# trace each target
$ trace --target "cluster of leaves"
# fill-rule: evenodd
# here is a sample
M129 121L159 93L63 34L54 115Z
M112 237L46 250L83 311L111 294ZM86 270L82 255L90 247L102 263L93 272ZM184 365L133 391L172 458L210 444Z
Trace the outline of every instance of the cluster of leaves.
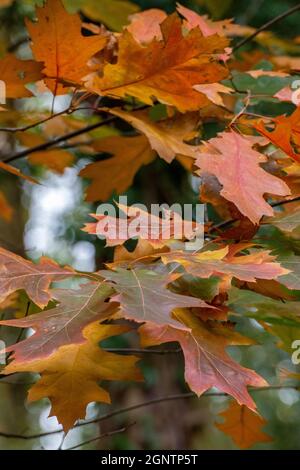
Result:
M100 153L112 155L88 164L79 175L89 180L86 201L106 201L114 194L122 194L131 186L137 172L158 157L169 163L177 159L185 170L201 177L200 200L223 221L216 226L206 219L204 247L196 252L186 251L184 241L173 240L176 226L166 241L162 217L152 221L156 229L155 237L143 229L143 221L151 215L140 211L141 234L135 249L129 252L123 245L128 237L112 238L107 235L107 246L115 247L114 260L103 269L94 273L80 273L69 267L59 267L54 261L44 258L36 264L2 248L0 252L0 298L2 308L14 305L16 292L24 291L37 310L33 315L0 321L1 325L34 329L34 334L6 349L11 361L1 373L38 372L42 377L29 391L29 401L47 397L52 401L52 411L67 432L79 418L84 418L87 404L93 401L110 402L110 395L98 383L105 380L139 381L143 378L132 355L117 355L99 347L99 341L131 331L139 336L144 348L171 342L179 342L185 358L185 382L198 397L213 386L237 400L224 415L226 421L217 427L233 436L238 446L247 447L258 441L268 441L269 437L259 430L264 422L256 413L256 406L246 387L267 387L266 381L256 372L240 365L226 351L227 346L252 345L253 340L238 333L227 315L232 312L253 317L268 331L283 340L279 346L289 351L291 331L299 332L299 300L300 283L298 234L300 225L300 210L296 200L300 195L300 110L294 106L292 84L300 67L299 58L270 55L270 33L261 33L254 38L262 48L258 51L233 55L230 38L251 34L253 29L235 24L230 20L214 22L180 5L170 16L156 9L139 12L133 4L127 26L109 24L100 6L96 12L85 1L81 11L95 23L83 23L78 13L69 14L60 0L48 0L45 5L36 9L36 21L26 20L33 58L23 61L10 52L0 62L0 77L6 84L6 95L13 100L52 91L53 97L70 94L69 108L58 115L24 113L7 105L1 108L1 121L8 136L13 133L24 150L3 158L0 168L36 183L36 179L21 172L9 163L26 156L29 168L40 166L59 172L74 164L76 153L70 149L74 147L92 158ZM266 99L277 109L287 103L289 115L263 116L254 111ZM1 218L9 222L14 214L2 191L0 197ZM79 289L72 290L60 287L60 282L74 277L80 278ZM205 138L205 124L218 123L219 134L209 139ZM84 230L90 234L98 233L100 216L94 216L99 220L87 224ZM278 242L263 235L267 225ZM129 220L138 217L124 206ZM106 129L101 136L92 132L98 128ZM99 20L118 33L96 24ZM174 218L174 225L183 225L183 220ZM67 141L69 149L57 145ZM81 112L81 118L74 118L75 112ZM121 133L118 124L125 123Z

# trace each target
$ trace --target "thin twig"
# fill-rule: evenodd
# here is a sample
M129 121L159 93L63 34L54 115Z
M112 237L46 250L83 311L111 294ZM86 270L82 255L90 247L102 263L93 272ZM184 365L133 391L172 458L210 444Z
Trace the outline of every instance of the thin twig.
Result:
M233 51L235 51L244 45L248 42L255 38L258 34L272 26L283 19L300 10L300 3L286 11L267 22L256 30L256 31L247 37L241 40L237 45L233 47Z
M53 147L65 141L79 136L85 133L87 133L105 125L107 125L111 123L118 118L114 116L105 120L92 124L80 129L71 132L62 136L60 136L54 139L36 146L19 152L9 157L4 158L2 161L5 163L9 163L16 160L27 156L32 154L36 152L43 151Z
M192 392L187 392L189 393L176 394L157 398L136 404L129 407L121 408L91 420L87 420L83 422L80 422L73 427L76 428L91 424L95 424L116 416L132 411L142 408L165 402L183 399L196 398L198 397ZM25 440L36 439L47 436L62 433L63 429L57 429L57 430L31 435L23 435L0 432L0 437L19 439ZM298 385L274 385L267 387L261 387L257 388L249 387L249 391L253 392L253 393L266 391L286 389L297 389ZM206 392L199 398L212 397L224 397L229 396L226 392Z
M122 348L105 348L104 350L108 352L119 353L140 354L156 354L160 355L173 354L177 354L181 352L181 348L173 349L166 349L162 350L156 349L142 349Z
M117 429L113 431L109 431L100 435L96 437L85 441L66 449L62 449L65 450L74 450L85 445L95 442L104 438L114 436L114 435L126 432L129 428L136 424L135 422L133 423L132 423L119 429Z

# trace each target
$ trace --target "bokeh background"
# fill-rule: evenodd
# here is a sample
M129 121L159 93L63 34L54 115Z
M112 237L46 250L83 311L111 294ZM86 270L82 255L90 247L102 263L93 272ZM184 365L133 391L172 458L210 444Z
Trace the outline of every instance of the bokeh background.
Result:
M37 186L21 183L12 177L0 173L0 183L14 203L15 210L13 223L9 227L0 219L0 243L7 248L37 260L42 254L48 256L63 264L69 264L78 270L93 271L111 257L111 252L103 250L103 244L80 230L90 213L95 211L95 206L84 202L84 182L77 176L79 171L89 161L86 155L77 154L77 166L65 170L63 176L46 171L38 170L44 184ZM121 426L134 424L125 432L82 447L94 449L236 449L232 440L213 427L219 412L227 407L228 398L214 397L166 402L120 415L99 424L86 426L70 431L63 446L69 447ZM35 377L25 375L16 379L12 377L0 381L0 449L57 449L61 444L63 435L51 435L31 440L9 439L1 437L1 432L23 434L46 432L56 429L58 425L55 418L48 419L49 405L47 401L26 405L26 395L29 384ZM183 360L180 354L160 356L148 355L142 358L141 364L147 381L143 385L109 383L114 409L122 408L157 397L188 391L183 379ZM188 175L177 162L169 166L160 160L144 168L138 173L133 186L127 194L130 202L188 203L197 201L199 181ZM255 393L259 409L268 422L265 429L273 438L273 443L257 444L255 448L264 449L300 449L300 396L297 390L284 390ZM258 27L299 2L276 0L181 0L182 4L202 14L207 14L214 19L234 18L237 23ZM240 331L246 330L249 335L258 340L258 345L247 348L232 348L231 354L246 366L253 367L271 383L275 383L280 368L291 366L289 353L275 347L276 338L264 332L255 321L236 317ZM24 43L25 31L23 24L24 15L34 15L34 1L19 1L6 8L0 8L0 56L12 45L20 43L18 54L28 58L30 53L28 43ZM300 35L300 13L296 13L275 25L272 29L278 36L286 40ZM32 109L51 110L52 97L44 94L43 99L31 98L18 105L30 113ZM135 0L143 9L157 7L172 13L177 3L172 0ZM104 414L110 410L108 406L92 404L88 408L88 418ZM109 347L127 347L131 345L132 337L110 340ZM65 108L68 98L61 97L55 101L55 112ZM8 143L4 142L0 133L0 154L7 154ZM278 53L285 54L284 44L274 43L274 47ZM14 331L9 339L15 342ZM73 0L71 7L77 6ZM212 134L217 131L209 129Z

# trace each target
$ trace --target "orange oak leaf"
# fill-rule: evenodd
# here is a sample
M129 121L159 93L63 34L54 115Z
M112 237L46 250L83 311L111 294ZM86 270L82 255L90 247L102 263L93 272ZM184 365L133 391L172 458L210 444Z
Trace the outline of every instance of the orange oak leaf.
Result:
M160 40L163 39L160 24L167 18L167 14L162 10L157 9L153 8L142 12L136 13L130 16L131 22L126 28L132 35L137 42L143 43L147 43L156 38Z
M146 211L138 206L127 206L122 204L118 204L119 209L125 214L118 218L111 215L97 214L90 214L99 222L93 223L87 223L82 230L91 234L97 234L98 236L106 239L106 246L114 246L121 245L131 238L138 238L142 240L147 240L153 247L158 248L165 246L173 239L179 240L186 239L191 240L203 233L203 225L191 220L184 220L179 212L172 210L162 209L163 217Z
M33 302L37 305L42 308L48 304L52 297L49 292L50 282L62 280L67 277L76 275L75 271L69 267L60 267L53 261L47 258L42 258L37 265L19 256L0 247L0 302L17 290L25 290Z
M93 144L93 148L98 152L113 154L113 157L93 163L89 164L81 170L80 176L91 180L91 183L87 189L86 197L87 201L108 200L114 191L118 194L125 192L131 185L135 175L142 166L150 163L155 157L155 153L152 151L146 138L142 135L133 137L113 136L97 140Z
M104 68L103 77L95 77L90 89L100 94L120 98L127 96L132 96L147 104L152 104L155 98L163 103L175 106L182 112L199 109L208 103L206 96L193 89L194 84L211 83L224 79L228 72L218 61L217 55L223 52L228 43L226 39L215 35L205 38L197 27L186 35L183 35L181 22L177 15L173 14L166 19L161 25L162 34L164 39L160 41L155 39L145 46L139 44L127 30L119 37L119 55L117 64L107 64Z
M42 72L42 63L36 62L33 60L21 60L17 58L12 54L7 54L4 58L0 60L0 77L5 85L5 94L6 98L16 98L31 97L32 93L27 89L25 85L38 81L43 77Z
M179 322L171 317L171 312L175 309L181 307L209 307L206 303L200 299L188 296L176 294L167 288L167 285L172 282L173 278L170 274L159 274L153 271L145 269L135 269L127 270L119 267L112 271L100 271L100 273L120 295L114 298L120 302L121 310L121 315L126 318L135 320L137 322L148 322L155 323L159 325L172 325L173 328L186 329L186 327Z
M58 347L65 345L74 343L79 344L83 342L82 329L87 325L97 320L106 318L116 311L117 302L107 302L107 300L113 292L112 288L103 283L95 282L82 285L79 290L52 289L51 294L52 298L60 302L57 306L48 310L19 319L3 320L0 324L13 327L26 328L32 328L36 331L32 336L18 343L6 348L6 352L14 352L13 357L19 362L26 362L51 355Z
M139 359L134 356L123 356L107 352L99 347L98 343L110 337L128 332L130 328L118 325L100 325L97 321L84 328L83 332L83 342L79 344L71 344L59 347L51 356L43 359L38 358L29 362L22 362L12 361L2 373L7 374L18 372L31 372L40 373L42 377L29 391L28 400L32 402L46 397L50 399L52 405L51 416L56 416L66 432L72 427L77 420L85 418L86 406L92 401L108 403L112 402L109 393L99 385L99 381L143 381L142 376L135 364Z
M268 442L272 441L272 438L261 430L267 422L256 413L248 409L245 405L240 406L237 402L231 402L229 406L226 410L219 414L225 421L222 423L216 423L216 427L221 431L230 436L238 447L245 449L252 447L255 443Z
M183 155L195 158L196 147L185 143L184 140L189 138L196 130L199 118L196 113L188 113L172 118L166 119L156 122L152 121L147 110L128 113L120 109L113 108L104 110L123 119L129 123L135 128L146 136L150 144L152 149L156 151L160 157L169 163L178 155Z
M230 279L234 277L238 279L250 282L254 282L258 279L264 279L268 280L275 279L290 272L281 266L280 263L273 261L277 258L266 251L258 251L247 255L231 256L228 247L220 249L213 251L206 251L198 253L178 251L166 253L162 256L163 263L179 263L190 274L197 277L206 278L213 276L224 276Z
M104 35L83 36L81 32L82 24L78 14L69 15L64 8L61 0L48 0L44 7L37 8L37 22L33 24L30 20L26 20L26 25L32 41L32 49L34 57L39 61L44 62L44 67L43 71L46 76L45 82L52 92L56 95L66 93L66 87L81 85L84 77L91 73L91 69L88 65L88 61L98 52L104 48L108 39Z
M254 224L258 224L263 215L273 216L273 208L263 199L264 194L271 194L285 196L290 195L290 189L283 180L266 172L260 165L268 159L265 156L252 148L253 142L233 131L222 133L205 143L198 155L196 162L196 166L200 169L199 173L207 173L216 176L223 188L220 194L229 201L233 202L240 212L251 220Z
M167 342L179 342L182 348L185 360L185 379L190 388L199 396L212 387L216 387L220 390L234 397L240 403L255 411L256 406L247 390L248 385L256 387L267 386L266 381L252 370L243 367L232 359L225 350L228 346L239 345L251 345L251 340L233 331L229 325L216 323L204 322L197 318L188 309L176 309L174 317L191 330L184 331L167 326L162 326L151 324L147 324L140 327L141 343L143 347L153 346Z
M299 163L300 161L300 107L296 107L298 108L289 116L284 115L271 119L274 123L275 127L273 131L268 131L262 121L260 121L254 126L257 131L271 141L275 145L285 152L289 156L295 160Z

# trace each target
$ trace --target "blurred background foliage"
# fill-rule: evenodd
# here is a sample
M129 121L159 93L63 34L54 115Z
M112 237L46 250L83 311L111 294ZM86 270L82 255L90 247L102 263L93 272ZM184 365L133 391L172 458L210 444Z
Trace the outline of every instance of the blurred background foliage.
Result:
M84 201L85 182L78 178L78 172L88 161L86 156L77 154L77 164L60 175L39 169L39 177L43 179L43 185L33 187L28 184L17 185L15 178L0 174L0 181L15 209L13 221L9 227L0 219L0 243L7 248L36 259L43 255L49 256L64 264L69 264L82 271L92 271L101 266L112 254L109 249L104 251L102 242L91 237L80 230L89 213L95 211L95 206ZM235 449L232 440L213 427L218 413L228 406L228 398L215 397L168 402L121 415L97 425L91 425L70 431L65 443L67 447L123 425L135 424L124 433L86 446L86 448L137 449ZM58 434L28 441L1 438L1 431L24 434L50 431L57 428L56 418L47 419L49 405L46 401L30 405L26 404L27 383L32 379L28 375L17 379L9 378L0 381L0 449L54 449L59 447L62 437ZM128 192L129 204L136 201L148 203L188 203L197 201L199 182L197 178L189 176L177 162L169 166L160 159L138 172L133 186ZM121 408L161 396L188 391L183 379L183 363L181 354L143 357L141 363L146 379L145 385L109 384L114 408ZM300 449L300 405L299 394L295 389L255 393L255 398L259 409L268 422L265 429L273 438L273 443L257 444L255 448L268 449ZM253 368L273 384L282 367L291 367L290 353L276 348L275 343L279 340L263 330L256 321L243 316L233 318L238 324L238 329L257 340L258 344L249 348L232 348L231 354L244 365ZM214 19L235 18L236 23L258 27L299 2L295 1L262 0L181 0L182 4L202 14L207 14ZM24 42L25 32L23 19L25 15L34 16L34 4L42 4L40 0L20 0L0 9L0 55L19 45L18 52L22 57L31 57L28 43ZM106 15L106 24L119 30L124 12L133 12L138 9L159 8L171 12L175 10L176 0L154 0L118 1L125 9L111 13L109 0L66 0L65 4L72 11L98 11L97 15ZM273 26L272 31L285 40L299 36L300 13L296 13ZM28 112L34 109L50 109L52 101L50 96L42 100L35 98L29 100L21 106ZM282 54L299 52L293 43L274 41L273 46ZM129 347L136 339L126 335L110 341L109 347ZM106 406L93 404L88 407L88 417L106 413L110 408ZM267 115L278 112L273 103L266 101L259 104ZM214 124L205 128L202 137L211 137L219 130ZM269 234L272 248L283 241L278 238L278 234ZM56 112L65 108L64 97L56 100ZM254 300L249 293L245 297L245 312ZM250 50L260 46L250 43L243 50ZM99 136L109 133L109 129L101 128ZM14 341L14 332L10 332L10 342ZM217 221L217 216L212 212L209 216ZM21 166L26 172L26 164L21 162ZM25 299L20 308L26 308ZM239 82L239 89L244 85Z

